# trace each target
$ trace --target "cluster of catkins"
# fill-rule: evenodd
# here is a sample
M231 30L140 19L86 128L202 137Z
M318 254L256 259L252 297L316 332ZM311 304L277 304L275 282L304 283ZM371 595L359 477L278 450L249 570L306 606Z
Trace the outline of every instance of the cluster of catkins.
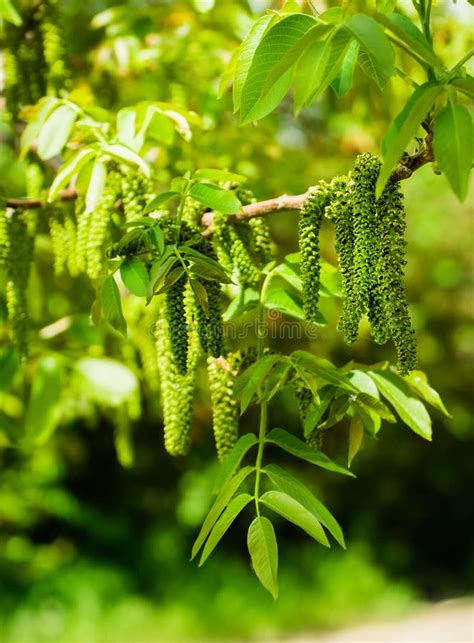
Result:
M22 106L36 103L44 95L56 95L68 82L68 72L64 55L64 39L58 0L41 0L41 2L32 2L22 8L22 24L18 26L5 22L2 37L2 53L4 84L4 91L6 102L6 113L15 120Z
M316 320L319 291L319 232L323 215L335 223L336 247L342 280L344 297L342 314L338 326L348 344L357 339L360 320L367 313L370 322L372 335L377 343L384 343L392 338L398 353L398 368L401 374L407 374L416 367L416 341L409 315L404 285L405 245L405 211L402 194L398 183L390 180L380 198L376 199L375 188L380 169L380 161L376 156L367 153L359 156L351 173L346 177L338 177L329 184L322 182L311 190L302 210L299 230L302 259L301 267L306 315L309 320Z
M218 214L213 218L214 239L218 258L221 264L231 276L235 282L244 287L254 287L258 285L261 277L261 269L274 258L274 247L266 221L260 217L238 221L228 226L226 215ZM236 193L240 201L245 205L255 201L253 195L250 191L239 188Z

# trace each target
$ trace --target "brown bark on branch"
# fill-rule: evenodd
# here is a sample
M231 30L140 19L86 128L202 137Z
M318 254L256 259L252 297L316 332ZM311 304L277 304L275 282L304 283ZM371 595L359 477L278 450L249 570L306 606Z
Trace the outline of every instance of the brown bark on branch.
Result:
M239 213L229 216L229 220L236 219L240 220L263 216L276 212L289 211L299 211L307 198L308 192L297 195L282 195L278 197L244 206ZM397 182L409 178L417 169L434 160L432 148L432 136L429 132L421 149L398 164L391 174L390 180ZM18 198L20 199L8 199L6 203L7 207L19 209L32 209L42 207L46 202L41 199ZM201 222L206 229L203 234L208 235L212 233L212 224L215 213L211 211L203 214ZM75 188L68 188L60 192L60 199L64 201L74 200L78 195Z

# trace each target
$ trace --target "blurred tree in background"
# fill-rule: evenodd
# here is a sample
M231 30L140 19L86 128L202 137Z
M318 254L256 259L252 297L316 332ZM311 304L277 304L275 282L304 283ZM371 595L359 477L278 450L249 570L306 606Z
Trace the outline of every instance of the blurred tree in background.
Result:
M38 447L12 448L9 436L25 418L17 355L7 339L6 304L0 300L0 341L0 599L0 641L129 641L276 636L284 632L336 626L365 615L398 613L416 599L442 599L474 591L474 554L468 539L474 527L474 514L468 496L473 487L471 398L473 380L472 219L469 215L469 199L461 205L447 188L446 179L425 166L403 185L408 211L407 290L419 343L420 365L443 398L453 419L434 414L434 443L428 445L397 424L367 443L355 465L356 480L331 479L298 465L309 486L316 488L344 525L349 551L315 549L305 536L282 525L278 535L285 543L280 602L275 604L256 583L240 553L245 541L244 525L223 540L223 548L199 572L188 560L192 542L206 512L215 469L205 377L200 377L193 452L184 460L172 460L165 454L157 395L138 355L149 323L132 295L124 304L131 326L127 342L108 328L88 323L93 290L84 278L54 280L49 242L39 238L29 293L32 319L46 357L62 351L70 360L111 357L110 381L99 388L94 380L85 385L80 370L60 388L57 404L62 426L51 437L46 426ZM221 73L258 14L279 4L260 0L179 0L156 3L143 0L120 3L63 1L63 25L74 90L99 109L114 111L143 100L166 101L184 110L192 127L192 138L173 126L162 125L156 135L160 145L153 161L163 191L172 178L196 167L230 168L249 177L249 186L260 199L304 192L310 184L349 171L358 152L378 152L381 137L410 94L409 86L390 84L382 94L359 71L358 86L339 99L329 92L295 119L287 98L276 112L255 124L239 129L229 94L216 98ZM308 344L340 364L352 360L370 363L392 358L392 348L373 345L366 327L354 347L347 349L335 331L339 310L336 300L322 300L322 311L329 322ZM435 45L453 65L466 49L469 33L459 26L469 17L467 1L435 3ZM143 411L133 427L134 466L124 469L116 460L114 442L117 406L112 396L120 374L118 362L129 368L124 397L133 424L133 401L139 398ZM24 196L29 163L16 160L11 125L6 118L0 124L0 195ZM274 214L268 220L281 257L297 249L296 214ZM291 429L298 420L284 394L278 396L270 414ZM323 227L322 257L334 264L332 229ZM35 430L34 409L25 423ZM256 422L252 408L243 421ZM276 350L289 341L275 339ZM371 3L359 0L361 10Z

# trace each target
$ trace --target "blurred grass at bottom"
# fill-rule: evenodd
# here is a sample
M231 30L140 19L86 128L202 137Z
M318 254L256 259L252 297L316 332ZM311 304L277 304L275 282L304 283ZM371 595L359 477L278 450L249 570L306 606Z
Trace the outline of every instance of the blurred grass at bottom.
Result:
M338 627L365 618L392 616L405 612L416 598L414 590L407 584L391 581L373 562L366 545L352 543L348 551L315 551L314 543L307 545L289 548L284 552L280 574L280 600L276 602L257 584L251 570L242 558L220 555L199 570L189 564L162 571L159 566L149 568L151 590L142 595L133 588L133 577L122 568L92 559L80 558L36 582L21 596L0 590L0 643L100 643L104 642L137 643L213 639L218 640L233 639L266 640L300 632ZM162 549L159 535L150 545Z

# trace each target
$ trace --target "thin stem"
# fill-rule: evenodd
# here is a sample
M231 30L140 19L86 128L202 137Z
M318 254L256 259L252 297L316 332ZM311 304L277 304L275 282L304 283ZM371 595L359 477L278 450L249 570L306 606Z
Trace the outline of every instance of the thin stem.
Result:
M398 47L403 50L411 57L417 62L425 69L428 70L429 68L426 62L424 61L407 46L401 41L395 37L387 33L386 36Z
M186 183L180 204L178 208L176 219L176 243L178 243L179 239L182 220L184 210L185 202L188 196L188 190L189 182Z
M470 58L474 56L474 48L471 48L460 61L458 61L448 73L445 79L443 80L448 80L467 62Z
M263 455L265 443L265 436L267 427L268 411L268 404L263 395L262 387L260 386L258 390L258 397L260 401L260 417L258 439L258 450L256 460L256 468L254 495L257 516L260 517L259 500L260 483ZM265 314L265 309L264 305L266 290L271 278L269 272L264 279L260 293L260 298L258 306L257 339L257 359L261 359L264 355L265 341L265 330L264 326Z
M416 89L420 86L413 79L400 68L395 66L395 70L398 76L399 76L414 88Z

